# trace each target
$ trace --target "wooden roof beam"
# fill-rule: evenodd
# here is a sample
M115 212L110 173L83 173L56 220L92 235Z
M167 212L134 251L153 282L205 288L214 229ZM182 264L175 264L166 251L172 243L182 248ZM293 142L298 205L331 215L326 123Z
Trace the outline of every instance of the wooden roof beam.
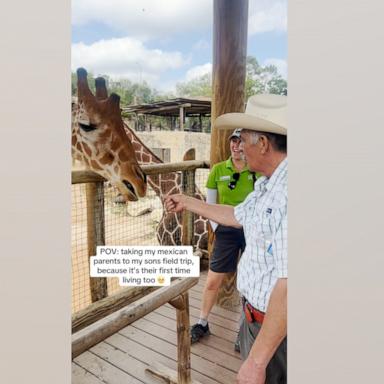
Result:
M183 104L178 104L170 106L164 107L151 107L147 108L143 107L141 108L137 108L133 110L130 108L123 108L123 111L126 112L146 113L150 113L166 111L174 110L178 112L181 107L185 108L189 108L193 105L190 103L185 103Z

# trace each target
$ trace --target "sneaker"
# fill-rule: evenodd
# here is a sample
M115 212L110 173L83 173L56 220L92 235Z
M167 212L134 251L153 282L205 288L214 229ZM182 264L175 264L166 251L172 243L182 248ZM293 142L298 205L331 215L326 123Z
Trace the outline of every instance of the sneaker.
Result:
M191 344L192 344L199 341L201 338L210 334L208 323L207 324L206 326L200 325L202 324L196 323L198 324L193 325L190 330L191 340Z
M240 352L240 341L239 334L238 332L236 340L234 344L234 349L236 352Z

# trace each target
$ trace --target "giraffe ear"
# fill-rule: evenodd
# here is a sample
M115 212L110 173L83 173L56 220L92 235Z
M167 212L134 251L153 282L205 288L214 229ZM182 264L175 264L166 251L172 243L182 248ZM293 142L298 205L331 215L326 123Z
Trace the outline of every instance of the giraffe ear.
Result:
M108 91L107 91L105 79L101 77L99 77L95 79L96 97L99 100L107 99L108 97Z

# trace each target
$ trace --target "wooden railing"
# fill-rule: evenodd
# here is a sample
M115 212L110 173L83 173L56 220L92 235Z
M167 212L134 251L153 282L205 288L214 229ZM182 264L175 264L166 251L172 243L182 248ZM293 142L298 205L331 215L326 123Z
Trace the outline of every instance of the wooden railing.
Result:
M178 278L171 282L170 286L160 288L146 296L131 304L120 309L77 332L72 335L72 358L76 357L93 346L166 303L170 303L177 311L177 355L178 369L177 373L172 371L161 365L150 367L147 370L154 375L165 378L171 383L186 384L191 384L191 378L190 350L189 319L189 307L188 290L198 282L198 278Z
M194 172L197 168L209 168L210 161L204 160L189 160L184 162L169 163L151 164L141 165L141 167L147 175L154 175L180 171L186 172L190 171ZM72 171L72 184L85 183L95 182L102 181L106 181L103 177L99 175L92 171Z

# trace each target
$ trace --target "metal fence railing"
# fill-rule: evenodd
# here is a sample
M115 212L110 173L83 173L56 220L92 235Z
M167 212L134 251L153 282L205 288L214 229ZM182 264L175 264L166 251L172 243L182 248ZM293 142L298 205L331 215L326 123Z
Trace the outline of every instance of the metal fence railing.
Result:
M87 171L77 171L72 173L72 312L74 313L85 308L93 302L117 292L121 289L116 278L89 278L89 257L95 255L97 245L159 245L158 232L163 216L162 198L169 193L183 192L188 194L204 196L209 165L208 161L187 161L179 163L155 164L141 166L148 176L148 189L145 197L136 202L119 203L117 197L117 190L95 173ZM196 238L193 234L193 223L196 217L181 218L189 222L188 230L180 231L173 231L172 240L179 244L191 244L196 245ZM163 244L169 244L169 240L163 236Z

